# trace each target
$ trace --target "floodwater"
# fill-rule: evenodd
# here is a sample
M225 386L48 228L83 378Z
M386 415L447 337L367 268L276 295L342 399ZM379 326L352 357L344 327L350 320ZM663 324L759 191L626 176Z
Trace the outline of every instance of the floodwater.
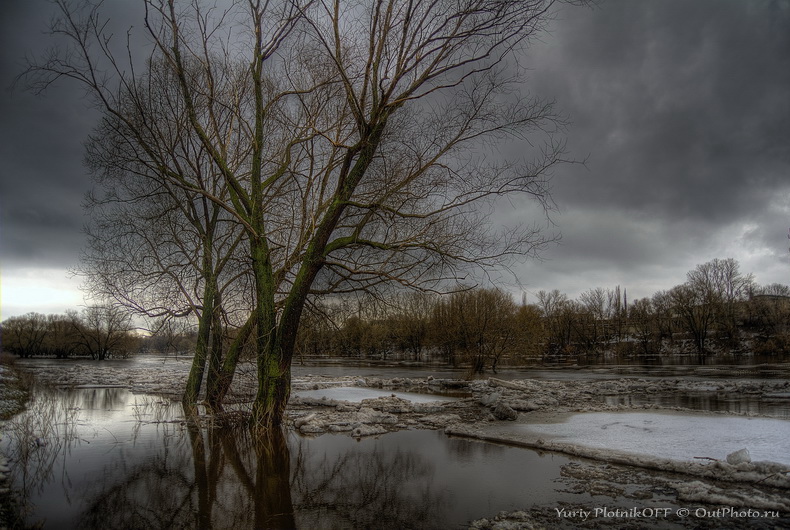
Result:
M502 510L538 510L545 526L575 528L575 521L554 515L559 507L683 507L659 472L628 468L626 483L601 490L607 479L596 479L591 487L587 469L617 470L621 468L556 454L450 437L440 431L408 430L359 440L340 434L308 438L293 433L260 441L245 431L185 423L180 406L157 396L134 394L123 388L37 389L26 411L4 424L0 449L12 463L12 490L20 494L26 525L45 528L250 528L273 527L329 528L462 528L475 518L492 517ZM790 395L761 396L702 392L675 395L607 396L607 402L652 403L709 411L754 412L790 419ZM616 420L612 414L580 414L594 423L584 426L571 419L558 435L582 437L608 431L632 447L673 431L682 439L687 433L719 428L690 420L682 425L664 425L654 412ZM495 375L503 378L600 379L661 377L668 369L674 378L693 380L732 377L726 367L660 367L656 371L633 367L511 370ZM331 363L294 367L295 378L307 375L462 378L461 371L423 366L345 366ZM749 422L773 420L719 417L710 419L723 428L715 437L734 432L763 432L772 437L765 453L755 452L752 438L736 448L749 447L753 459L778 460L776 452L790 453L786 420L777 432L774 424L727 427L721 420ZM303 395L355 401L393 392L351 387L303 391ZM766 366L739 367L739 379L787 377L788 367ZM153 366L164 363L189 369L188 359L151 358L108 362L123 367L130 362ZM406 399L430 401L448 397L394 392ZM654 521L629 521L636 528L656 526ZM663 522L693 527L702 521ZM626 435L635 435L637 441L625 442ZM706 440L691 442L708 448ZM705 453L692 456L722 457Z
M22 493L27 525L45 528L253 528L295 526L305 528L459 528L474 519L494 515L500 511L544 506L549 510L559 502L590 503L589 494L568 491L560 469L575 460L564 456L450 437L438 431L402 431L360 441L340 434L309 438L292 434L265 441L253 439L247 431L191 426L180 420L180 407L153 396L135 395L118 387L37 392L28 410L6 424L2 449L11 459L13 488Z
M616 379L624 377L635 377L648 379L679 378L694 380L722 379L757 380L790 378L790 363L777 363L773 358L757 358L747 355L736 362L732 359L726 359L718 364L711 361L703 366L693 361L697 357L689 356L676 356L654 363L633 362L629 363L551 364L531 366L502 368L497 371L471 376L480 378L495 377L503 379L521 379L528 378L553 380L584 379ZM468 369L414 362L357 361L345 359L312 359L302 363L295 359L292 369L294 376L313 375L323 375L335 377L351 377L360 375L385 378L406 377L417 378L431 376L442 378L464 379L470 376Z
M738 414L749 414L774 417L790 420L790 394L786 393L771 395L752 395L740 393L712 392L687 392L680 394L639 394L607 396L603 399L607 405L624 405L628 406L657 405L663 408L679 408L710 412L722 412Z
M10 458L12 489L19 493L25 526L49 529L262 528L463 528L475 519L490 518L502 511L529 510L543 525L553 528L577 528L578 518L557 510L622 510L645 509L677 511L686 506L666 484L678 480L676 476L549 453L446 436L440 431L408 430L360 440L339 434L311 438L290 434L263 439L253 438L246 429L212 428L183 422L179 405L148 395L136 395L123 388L85 388L66 390L37 389L28 409L5 424L0 450ZM629 528L696 528L702 520L665 517L661 521L628 519ZM732 519L716 522L716 527L736 528L753 523L762 529L790 523L781 513L770 519ZM624 521L601 517L597 527L619 528ZM610 416L592 421L600 428L614 428ZM617 426L653 420L631 417ZM696 502L694 510L716 509Z

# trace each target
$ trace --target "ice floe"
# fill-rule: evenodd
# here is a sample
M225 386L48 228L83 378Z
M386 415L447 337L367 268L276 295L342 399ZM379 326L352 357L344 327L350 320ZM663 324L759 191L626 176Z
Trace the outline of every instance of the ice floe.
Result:
M374 399L382 397L397 397L415 403L423 403L449 401L455 400L455 398L437 395L395 391L388 391L371 388L357 387L336 387L332 388L325 388L314 390L297 391L293 394L302 398L321 399L359 403L366 399Z
M536 433L547 439L569 442L594 448L601 448L674 460L689 461L702 457L724 460L731 453L747 447L751 460L762 460L782 463L790 467L790 421L766 418L732 417L677 413L641 412L604 412L571 415L565 422L548 424L523 424L514 427ZM742 463L741 458L733 464Z

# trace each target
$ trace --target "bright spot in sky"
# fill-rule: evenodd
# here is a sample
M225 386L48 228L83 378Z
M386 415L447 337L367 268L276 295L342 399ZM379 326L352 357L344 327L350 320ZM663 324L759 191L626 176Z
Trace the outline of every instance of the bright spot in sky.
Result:
M30 312L47 313L63 313L68 309L78 310L83 304L83 294L79 289L81 280L77 278L71 278L66 271L59 269L47 269L33 268L24 270L3 270L0 276L0 320Z

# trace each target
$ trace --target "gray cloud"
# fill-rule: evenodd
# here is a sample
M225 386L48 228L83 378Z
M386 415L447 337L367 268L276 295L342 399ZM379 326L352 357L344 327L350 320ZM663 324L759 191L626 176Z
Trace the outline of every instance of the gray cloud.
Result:
M774 264L787 255L784 234L790 219L770 204L790 190L790 2L608 0L591 9L566 9L542 44L530 53L532 85L538 93L552 97L573 117L568 144L577 158L589 157L586 168L570 167L555 180L555 198L565 213L556 219L564 235L563 246L549 253L552 270L544 272L539 266L528 266L534 288L552 288L563 281L558 271L617 280L621 278L653 285L658 275L667 286L684 281L683 273L671 279L670 275L731 251L727 233L749 225L747 242L774 256Z
M556 47L544 56L552 62L547 80L535 79L544 92L556 95L560 105L572 114L574 148L590 153L590 166L595 176L561 190L567 201L657 210L717 221L737 211L752 210L764 187L783 183L790 143L790 97L790 8L777 13L769 2L629 2L608 1L595 11L574 10L555 32ZM539 56L537 78L545 64Z
M43 52L53 44L44 33L53 9L52 3L38 1L25 2L13 1L3 5L0 54L0 81L3 92L0 101L0 114L3 118L0 128L0 157L3 161L0 171L0 221L2 228L0 235L5 270L30 267L67 268L76 265L78 253L84 241L81 232L84 221L81 203L91 183L82 164L84 139L95 122L97 114L88 108L79 87L67 82L58 83L44 94L37 96L25 90L24 84L15 79L25 68L25 60Z
M593 8L565 7L542 42L536 42L525 61L530 67L530 92L557 100L557 107L572 117L567 145L576 159L589 158L586 167L568 166L558 171L552 186L561 214L554 218L563 234L563 244L547 252L547 262L531 262L516 270L521 281L531 290L557 288L574 296L590 287L622 285L640 297L683 281L686 270L715 257L735 257L762 282L789 281L786 231L790 221L790 1L713 0L604 0ZM82 243L82 198L91 183L82 165L82 143L96 120L76 85L61 82L41 98L20 90L2 92L0 130L0 238L4 269L72 266ZM4 1L0 18L0 81L4 90L23 66L24 58L42 52L50 44L42 34L53 7L43 0ZM135 23L127 4L105 3L107 15L125 10L118 24Z

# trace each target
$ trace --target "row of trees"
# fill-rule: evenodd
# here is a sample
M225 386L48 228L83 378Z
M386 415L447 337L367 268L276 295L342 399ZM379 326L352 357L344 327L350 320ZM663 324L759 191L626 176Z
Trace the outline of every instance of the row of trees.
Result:
M478 372L495 367L503 360L508 363L610 354L649 357L665 353L695 353L703 357L715 351L753 351L780 354L790 352L790 288L782 285L757 286L751 274L742 274L735 259L715 259L688 272L686 283L629 303L626 292L615 289L594 288L584 292L574 301L558 290L540 291L534 304L516 304L509 294L496 289L466 289L444 297L422 294L392 297L384 304L372 299L317 308L303 324L299 342L300 352L309 355L343 355L362 358L395 356L417 360L431 359L452 364L466 363Z
M43 355L64 358L72 356L89 356L94 359L102 360L112 357L124 357L139 348L139 336L133 332L130 314L124 310L111 306L89 306L80 313L72 310L62 314L45 315L38 313L31 313L6 319L0 325L1 348L4 351L24 357Z
M469 366L475 372L494 370L500 363L513 364L573 357L591 357L609 354L650 357L665 353L696 353L702 357L716 350L785 354L790 352L790 287L777 284L762 287L755 285L751 275L740 273L738 262L732 259L716 260L695 267L684 284L629 303L624 290L596 288L584 292L575 301L556 290L538 292L536 304L516 303L509 294L497 289L468 288L443 296L425 293L395 293L385 298L341 298L331 302L317 302L304 314L296 344L299 357L395 358ZM80 354L98 359L138 351L193 353L199 339L197 329L184 322L160 321L156 333L145 338L131 332L129 315L117 307L93 306L81 312L46 316L34 313L8 319L2 323L3 349L21 356L44 355L63 357ZM239 352L241 356L254 357L249 344ZM224 337L231 344L237 337Z
M304 311L322 297L362 291L374 294L392 284L419 290L440 290L448 280L534 254L555 238L539 225L521 224L504 229L491 216L503 199L535 199L539 210L551 207L547 181L552 168L563 161L562 120L548 102L526 95L522 51L553 15L556 0L370 0L249 0L224 3L166 0L143 0L142 46L134 29L126 33L126 49L119 49L98 3L86 2L75 8L65 0L54 0L61 12L51 30L61 40L50 54L31 64L25 79L39 92L63 77L80 83L103 116L87 144L87 163L98 183L91 199L91 224L83 271L93 292L143 317L161 319L193 318L198 327L194 361L184 394L184 405L194 405L205 381L208 403L219 409L245 345L254 345L259 389L253 407L253 422L266 428L280 424L290 391L290 368ZM502 159L502 142L519 142L523 160Z

